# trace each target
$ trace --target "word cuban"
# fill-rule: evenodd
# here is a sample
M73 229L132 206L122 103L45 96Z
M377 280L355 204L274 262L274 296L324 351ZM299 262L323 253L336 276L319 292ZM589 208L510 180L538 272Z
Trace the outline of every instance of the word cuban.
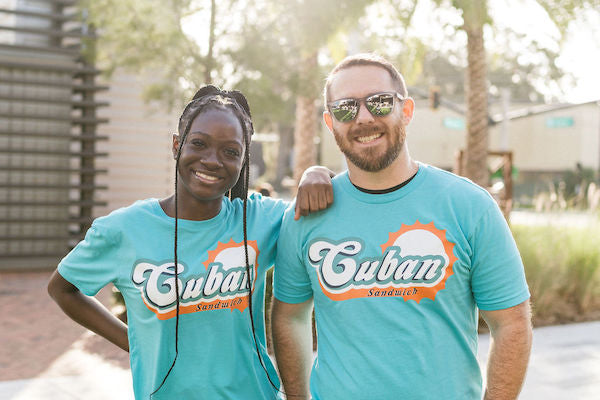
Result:
M329 289L339 291L349 287L373 287L383 285L391 285L397 287L421 286L420 287L434 286L444 277L444 271L448 264L445 258L440 255L431 255L421 256L413 255L401 256L401 248L397 246L389 246L381 257L365 258L358 261L356 259L363 246L360 240L348 240L337 243L333 243L320 239L311 243L309 247L309 258L313 266L318 270L321 282Z
M225 268L221 263L216 262L209 264L205 275L181 279L181 275L185 270L185 266L179 263L178 270L179 279L178 283L180 300L184 303L197 303L203 300L220 300L229 299L247 294L249 289L248 276L245 266ZM175 292L175 269L173 263L166 263L158 266L148 262L142 262L135 265L132 275L132 280L140 290L147 301L155 307L166 308L174 305L176 301ZM254 268L251 264L251 280L253 282Z

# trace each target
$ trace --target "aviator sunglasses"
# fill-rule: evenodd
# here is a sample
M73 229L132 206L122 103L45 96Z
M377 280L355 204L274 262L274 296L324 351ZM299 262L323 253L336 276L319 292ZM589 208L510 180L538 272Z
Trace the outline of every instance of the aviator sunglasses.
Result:
M334 101L327 104L330 112L339 122L350 122L356 118L361 103L363 100L367 109L374 117L381 117L390 114L394 106L394 98L396 97L402 101L406 99L396 92L384 92L382 93L378 93L362 98L347 98Z

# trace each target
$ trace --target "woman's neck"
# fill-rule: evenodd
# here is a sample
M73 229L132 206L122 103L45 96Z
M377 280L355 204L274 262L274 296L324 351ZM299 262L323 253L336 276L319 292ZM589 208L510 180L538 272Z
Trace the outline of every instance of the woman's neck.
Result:
M193 220L198 221L207 220L216 217L221 210L223 196L217 199L202 201L195 199L182 199L180 195L178 198L178 219ZM164 212L170 217L175 218L175 194L160 200L159 203Z

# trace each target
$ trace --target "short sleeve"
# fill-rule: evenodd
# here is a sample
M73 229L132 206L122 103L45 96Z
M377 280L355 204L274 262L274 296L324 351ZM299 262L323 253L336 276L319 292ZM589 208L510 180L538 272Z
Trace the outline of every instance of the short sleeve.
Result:
M105 226L96 220L86 233L85 238L58 264L58 271L62 277L74 285L84 294L92 296L109 283L116 280L119 267L125 264L125 254L121 245L121 235L117 232L112 232Z
M298 221L294 221L294 209L295 203L291 203L285 213L277 245L277 256L274 271L273 284L274 296L279 300L288 303L296 304L309 300L313 295L310 279L307 272L305 264L305 258L302 254L303 244L303 239L301 233L302 220Z
M252 193L248 198L249 204L255 204L255 218L264 224L272 227L275 235L275 239L277 239L281 225L283 216L286 209L289 205L289 202L283 200L261 195L258 193Z
M504 309L518 305L530 297L528 286L525 277L523 264L515 242L507 223L495 202L480 219L471 238L473 253L471 268L471 285L474 297L479 308L483 310L497 310Z

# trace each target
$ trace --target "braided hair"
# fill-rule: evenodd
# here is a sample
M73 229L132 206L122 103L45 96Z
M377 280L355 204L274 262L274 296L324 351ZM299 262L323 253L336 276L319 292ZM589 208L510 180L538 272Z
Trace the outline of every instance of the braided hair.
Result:
M253 132L250 109L247 100L243 94L236 90L230 91L222 90L212 85L207 85L198 90L192 99L185 107L179 120L178 131L180 138L176 156L175 175L175 193L174 197L175 207L174 248L175 286L176 300L175 343L175 356L171 365L159 386L151 393L150 398L161 389L174 367L178 356L179 319L180 313L179 284L178 274L179 270L177 246L178 242L178 171L181 152L192 124L197 116L213 107L230 109L238 119L242 127L243 134L244 158L240 175L237 181L227 194L230 199L241 198L243 202L243 230L245 261L246 272L248 277L248 298L250 321L255 349L261 365L265 372L270 383L275 389L280 390L273 382L267 370L259 350L258 343L256 339L252 303L252 283L247 238L247 200L249 181L250 139Z

